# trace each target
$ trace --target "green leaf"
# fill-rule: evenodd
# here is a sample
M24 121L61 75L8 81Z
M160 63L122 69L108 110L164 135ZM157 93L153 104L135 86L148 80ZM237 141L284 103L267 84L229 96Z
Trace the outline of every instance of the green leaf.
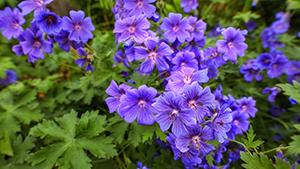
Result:
M289 143L290 147L288 151L288 154L299 153L300 153L300 135L298 134L299 135L295 135L290 138L293 140L293 141ZM295 124L294 126L300 133L300 124Z
M131 130L129 134L129 138L128 138L132 143L135 147L139 145L139 143L143 142L142 137L145 132L153 132L155 131L155 127L150 125L140 125L136 123L138 122L134 121L135 122L131 123Z
M300 84L298 82L294 81L293 82L294 86L290 84L286 83L287 84L277 84L277 86L279 86L284 92L284 94L294 99L299 103L300 103Z
M13 147L15 154L12 159L12 163L18 163L22 164L24 161L29 155L30 150L34 147L35 147L34 140L35 142L36 138L31 136L27 136L23 142L23 138L20 134L13 143Z
M13 156L14 154L10 141L8 137L8 136L7 132L4 132L4 135L2 140L0 140L0 152L3 154L10 155L8 156Z
M5 78L5 71L10 69L15 68L15 66L11 60L11 58L9 57L0 57L0 78L3 78L1 79Z
M289 162L286 161L279 158L275 156L276 161L276 165L274 165L276 169L287 169L292 167L290 165Z
M28 124L32 121L39 121L43 116L43 114L40 114L40 110L36 109L38 105L35 100L37 92L34 89L25 91L19 94L16 98L13 93L6 89L5 89L0 92L0 141L4 143L5 142L8 146L8 141L11 145L13 140L16 138L16 133L21 131L20 123ZM1 149L2 153L6 152L7 155L11 155L14 153Z
M260 15L259 15L255 13L250 12L252 11L249 11L245 12L237 12L235 16L234 15L233 19L242 19L246 24L251 18L256 19L260 18Z
M120 144L124 139L125 134L129 125L130 124L126 122L118 115L117 115L114 117L109 119L110 124L114 124L109 127L108 131L112 133L111 136L116 142Z
M246 144L247 148L253 148L255 149L259 147L257 146L259 146L263 143L265 142L260 140L253 141L256 135L255 133L254 135L254 131L251 125L250 128L248 132L246 133L247 135L247 139L242 138L243 142Z
M56 141L52 144L32 154L28 160L37 168L50 169L56 166L61 169L76 168L80 169L82 168L87 169L91 168L90 159L87 155L84 150L90 151L93 155L99 158L109 158L118 154L114 148L116 146L111 143L113 139L109 137L104 134L100 135L104 130L104 126L106 123L105 116L98 115L98 111L85 112L79 120L77 116L79 114L73 110L69 113L60 118L55 119L56 122L44 120L43 123L37 125L30 130L30 134L42 138L46 137Z
M206 159L208 164L211 166L212 165L214 161L214 157L212 156L213 154L213 152L212 152L206 156L205 159Z
M299 9L300 7L300 0L288 0L287 3L288 4L286 10L290 10Z
M241 151L240 150L241 159L247 164L242 164L243 167L247 169L275 169L271 160L269 160L267 156L262 153L261 152L259 157L255 152L252 157L251 154Z

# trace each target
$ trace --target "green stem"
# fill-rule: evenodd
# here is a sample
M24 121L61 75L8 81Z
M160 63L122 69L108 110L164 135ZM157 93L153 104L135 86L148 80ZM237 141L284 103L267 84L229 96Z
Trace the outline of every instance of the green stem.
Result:
M117 154L119 155L127 148L132 144L130 143L128 143L125 147L124 146L122 150L121 148L121 151Z
M148 83L146 84L150 84L160 76L168 71L165 71L159 74Z
M228 140L232 142L234 142L243 146L248 153L253 157L251 153L247 147L242 143L238 141L226 138Z
M79 71L83 73L87 73L83 71L84 70L79 69L67 64L61 62L53 58L49 55L47 53L46 57L47 56L54 61L60 64L73 69Z
M265 153L269 153L273 151L280 150L288 149L292 146L282 147L278 146L280 147L274 148L263 152L261 153L267 154Z

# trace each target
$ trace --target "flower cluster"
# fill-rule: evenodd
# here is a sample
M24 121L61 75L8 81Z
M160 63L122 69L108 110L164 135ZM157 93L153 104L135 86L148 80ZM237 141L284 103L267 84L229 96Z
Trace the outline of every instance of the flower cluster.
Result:
M226 40L218 40L214 46L203 49L205 42L206 23L194 16L184 17L180 14L172 13L162 19L155 13L156 9L152 4L156 0L118 0L113 10L116 19L114 31L118 45L123 44L124 50L120 49L113 58L117 62L129 67L133 61L140 62L140 67L136 69L143 76L157 72L164 81L165 92L159 94L156 89L142 85L137 89L123 84L119 86L113 80L105 92L112 97L105 99L111 113L117 110L118 114L130 124L137 119L137 123L141 125L151 125L157 122L163 132L171 131L167 139L174 153L174 159L176 160L182 157L182 162L187 166L203 166L207 164L205 157L212 152L221 160L222 152L228 144L228 139L235 139L235 135L240 134L248 130L250 123L248 119L255 116L257 109L253 106L257 103L251 97L235 100L231 95L223 96L221 88L212 93L210 87L203 88L202 84L207 83L210 78L217 77L218 69L229 61L236 62L238 56L243 56L248 46L245 42L247 31L233 28L233 27L218 29L218 31ZM182 1L181 5L186 12L197 7L198 3L193 1ZM151 21L160 24L156 27L159 34L151 30ZM217 140L223 148L215 147L208 142ZM120 73L128 76L125 71Z
M126 122L131 123L137 119L137 123L141 125L151 125L156 122L159 124L162 131L172 131L167 138L174 153L174 159L176 160L182 157L182 161L186 166L201 165L206 165L205 156L215 150L219 150L214 152L215 156L223 152L219 148L207 143L216 139L224 147L229 146L227 139L235 139L235 135L242 134L249 129L249 117L255 117L257 110L255 107L256 102L252 97L246 98L246 97L236 100L230 95L226 96L222 95L222 86L213 93L209 87L202 88L196 80L190 84L184 84L181 91L175 90L168 91L158 96L156 89L143 85L136 89L121 83L119 87L113 80L105 92L111 96L105 99L111 113L117 110L118 113Z
M262 42L263 47L270 49L269 53L266 52L261 54L255 59L251 59L244 63L240 69L240 73L244 74L244 79L249 82L253 81L254 77L255 77L257 81L264 79L264 71L271 79L279 77L285 73L288 77L288 82L292 83L293 80L300 82L300 62L295 60L290 60L285 56L283 52L277 49L285 46L284 42L279 41L279 35L284 33L288 31L289 27L289 20L290 14L283 12L279 12L274 16L277 20L273 22L271 26L264 29L260 35ZM267 98L271 102L275 102L275 97L279 91L277 86L272 88L265 88L262 92L263 94L270 93L272 94ZM291 104L295 103L290 97Z
M88 65L85 71L93 71L94 69L91 65L92 55L87 55L84 49L83 50L84 44L82 43L87 43L89 39L93 39L93 34L90 32L95 30L90 17L85 17L84 11L70 11L70 18L65 15L62 19L57 15L46 8L46 5L51 3L54 0L26 0L21 2L18 6L22 11L22 12L17 8L12 9L7 7L2 11L0 11L0 27L3 36L10 40L12 37L19 40L19 45L13 46L12 50L18 55L22 55L24 54L28 55L28 62L34 63L36 60L45 58L44 52L49 54L52 53L52 49L55 42L59 43L59 47L69 53L71 46L76 50L79 55L86 57L85 59L78 59L76 62L81 68L87 61ZM24 30L21 25L25 23L24 16L32 12L34 10L34 18L31 24L31 28L27 28Z

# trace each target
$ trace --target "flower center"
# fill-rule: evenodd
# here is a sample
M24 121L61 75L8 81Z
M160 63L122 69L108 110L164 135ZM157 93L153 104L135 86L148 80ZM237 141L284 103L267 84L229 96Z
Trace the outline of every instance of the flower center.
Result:
M268 64L269 63L269 59L267 59L263 62L266 64Z
M76 24L75 26L75 30L80 30L81 28L81 26Z
M193 0L189 0L189 4L192 4L193 2Z
M43 6L44 5L44 1L43 0L39 0L36 2L39 6Z
M52 23L55 19L56 18L52 15L48 15L50 16L47 16L47 21L48 23Z
M242 108L243 110L247 110L247 106L245 105L243 105Z
M19 24L17 23L13 23L13 28L18 29L19 28Z
M137 4L138 7L142 7L143 6L143 2L142 1L138 1Z
M193 109L193 110L197 110L197 104L195 100L190 100L189 103L189 107Z
M38 41L35 41L33 44L34 48L40 47L41 45L42 44Z
M212 51L212 55L213 57L217 57L218 55L219 54L215 51Z
M234 43L231 41L229 42L228 43L228 47L230 48L234 47Z
M234 124L237 125L241 124L240 123L238 120L234 120Z
M183 82L187 84L190 84L192 82L190 77L184 77L184 78Z
M154 51L150 52L149 56L151 57L149 58L155 59L157 55L156 52L152 52Z
M147 103L143 100L140 100L139 103L140 106L143 106Z
M182 62L181 65L182 67L186 67L186 63L184 62Z
M179 30L178 26L174 26L173 29L174 32L177 32Z
M134 28L136 27L130 26L128 29L128 30L130 33L134 33L136 29Z
M273 68L276 69L278 68L278 65L277 64L273 64Z

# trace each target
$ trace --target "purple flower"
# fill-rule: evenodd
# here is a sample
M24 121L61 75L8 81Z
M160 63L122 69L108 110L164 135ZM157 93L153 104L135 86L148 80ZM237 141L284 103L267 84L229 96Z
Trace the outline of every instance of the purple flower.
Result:
M8 85L6 84L11 84L16 83L14 82L18 80L17 73L15 71L11 70L7 70L6 72L5 70L5 78L3 79L0 78L0 83L4 86Z
M116 83L116 82L112 80L110 85L106 90L105 92L112 97L109 97L105 99L105 101L109 109L109 112L112 113L117 110L118 114L123 118L125 117L120 113L120 109L125 106L123 106L121 105L120 98L126 94L126 91L130 89L131 87L125 84L121 84L119 88Z
M176 147L175 142L176 137L171 133L166 138L166 139L171 145L172 151L173 149L174 156L174 160L178 160L181 156L182 158L182 162L186 165L196 165L201 163L202 161L200 157L199 159L199 154L195 146L190 146L189 150L185 152L182 152Z
M278 87L274 87L272 88L264 88L262 92L264 94L270 93L270 92L272 93L268 96L268 100L271 102L275 102L275 98L278 92L279 88Z
M23 32L24 31L21 25L25 23L25 20L20 12L18 8L14 8L13 11L8 7L7 7L3 10L5 11L0 11L1 12L2 12L0 16L0 29L2 29L2 35L9 40L13 37L17 39Z
M156 10L155 6L150 4L151 3L155 2L157 0L125 0L124 8L127 10L131 11L130 14L130 16L134 16L133 15L137 17L143 14L147 16L147 18L151 18L155 12Z
M119 38L118 37L118 42L122 42L126 40L131 37L138 43L140 44L143 43L144 39L148 37L148 34L147 29L151 28L150 27L150 23L144 15L141 15L136 18L135 16L129 17L121 20L117 20L115 23L115 27L113 31L113 33L119 33L121 34Z
M239 111L233 111L232 114L232 120L233 118L231 125L235 135L239 134L243 134L243 130L245 132L249 129L250 121L248 121L249 117L250 117L247 113L243 113Z
M122 104L127 107L121 108L120 113L125 117L125 121L129 123L132 123L137 117L137 123L141 125L151 125L155 122L153 113L151 112L155 112L155 110L152 106L153 100L157 93L156 89L155 89L151 87L149 88L145 85L141 85L138 90L136 89L128 90L124 96L120 98Z
M249 98L244 97L243 98L236 100L239 105L239 107L238 111L241 113L246 113L250 115L251 117L255 117L255 115L258 110L255 108L256 102L252 97L247 97Z
M184 8L184 12L188 13L189 12L191 11L189 10L195 10L198 6L199 5L197 1L198 0L182 0L180 6Z
M298 104L298 101L290 97L289 98L290 103L294 105Z
M112 7L112 11L115 15L115 19L117 20L125 18L129 16L130 11L129 11L124 8L124 4L125 4L124 0L116 0L116 4L115 5L113 9Z
M279 19L281 20L278 20L272 23L271 28L275 33L280 34L287 32L290 26L288 21L284 19Z
M217 44L218 52L225 55L223 55L225 61L229 60L232 61L236 61L237 59L237 55L242 56L244 56L244 54L248 46L245 42L244 44L245 38L244 36L239 29L237 30L236 30L232 27L230 27L225 30L221 32L221 33L226 40L218 40L216 44L216 46Z
M114 61L116 61L118 63L122 63L125 65L123 66L129 67L128 59L127 58L125 54L124 54L122 50L119 50L114 56Z
M196 82L194 82L190 85L188 85L184 86L183 93L185 97L183 103L185 107L192 109L195 113L196 121L197 119L198 123L202 123L206 115L209 115L209 109L205 106L209 105L213 104L213 103L215 100L215 98L211 91L209 87L205 87L204 89Z
M206 61L207 65L210 65L218 68L227 63L226 62L225 60L224 62L223 56L222 56L217 52L217 48L215 47L208 47L208 48L204 50L204 57L208 58L207 63Z
M249 82L251 82L253 79L255 75L256 80L259 81L263 79L264 78L263 75L259 74L260 69L259 69L257 65L257 61L253 59L248 60L246 63L244 63L240 69L240 72L243 74L245 74L244 77L245 80Z
M283 12L279 12L275 14L275 18L277 19L281 19L286 20L290 17L290 14L288 13Z
M49 12L41 11L35 18L37 26L39 26L40 30L44 32L44 33L51 34L57 34L61 32L62 24L62 19L53 12Z
M285 111L285 110L281 108L276 105L272 105L269 110L274 117L280 117L282 112L283 114Z
M159 96L156 101L152 106L157 110L156 114L155 119L160 126L160 127L163 132L167 131L170 127L172 124L172 133L178 137L179 136L187 133L186 124L187 126L189 125L196 124L196 121L194 117L194 113L192 109L189 109L183 108L183 96L181 95L176 95L172 92L168 92L163 96Z
M255 28L257 24L256 23L254 20L249 20L246 24L246 26L249 31L253 31Z
M22 35L25 41L21 41L20 44L22 47L24 54L28 54L28 62L30 62L34 63L34 61L40 59L44 59L44 54L42 50L47 53L52 53L52 43L49 41L45 41L43 37L43 33L42 31L38 31L36 34L31 30L27 28L23 35Z
M218 142L222 143L226 140L223 138L228 138L226 132L230 131L231 127L230 123L232 122L232 113L231 115L232 110L225 105L224 105L220 108L218 105L214 110L211 106L210 109L212 116L212 121L211 125L216 135Z
M287 66L288 60L289 62L288 58L285 57L285 55L277 54L274 60L271 64L269 70L268 69L267 73L271 79L274 78L276 78L282 75L284 72Z
M41 11L46 11L45 6L45 5L49 4L54 0L25 0L18 4L18 7L22 10L22 14L25 15L29 14L31 11L35 10L34 12L34 16L38 15Z
M261 69L265 69L269 67L273 59L272 55L268 53L263 53L259 55L256 59L257 63L256 61L258 67Z
M141 46L136 46L134 47L135 51L135 58L136 60L140 60L145 59L145 61L141 64L140 69L140 71L147 73L151 73L154 69L154 65L156 65L157 70L160 72L164 71L170 68L169 67L169 66L165 59L166 56L172 55L173 51L171 49L169 45L164 42L159 43L152 39L146 39L144 42L145 47Z
M81 43L85 43L89 41L88 40L93 38L93 34L90 32L95 30L95 27L93 26L91 18L89 17L83 18L85 17L85 13L84 12L80 10L77 12L73 10L69 12L71 19L69 17L65 16L62 18L62 29L67 31L71 33L68 36L69 39L74 41L78 43L83 42Z
M139 161L137 163L137 169L150 169L148 167L144 166L143 167L143 163Z
M195 54L193 52L185 51L186 52L181 52L177 53L175 57L172 59L172 63L175 65L172 67L172 70L179 70L183 67L188 67L192 68L196 70L198 70L198 62L195 57Z
M59 48L60 48L66 51L67 52L69 52L71 47L71 46L75 49L77 49L81 47L84 47L84 45L80 43L74 42L76 41L71 41L69 38L69 34L71 34L67 31L63 30L58 34L54 35L54 39L58 44L59 42Z
M293 60L289 62L287 67L286 70L286 74L288 75L292 75L296 73L299 73L300 71L300 61Z
M274 32L273 31L271 28L265 28L261 33L260 35L263 45L264 48L266 48L270 46L271 40L276 39L278 39L278 37L276 33Z
M150 18L153 22L158 23L160 21L161 17L159 14L155 13L154 13L152 17Z
M259 0L253 0L252 5L252 7L255 7L257 5L258 1Z
M284 48L285 44L283 42L279 41L272 41L271 40L270 45L269 47L271 52L278 50L276 49L279 48Z
M168 40L172 43L176 42L176 38L179 42L184 43L186 39L188 39L190 35L188 31L186 30L192 29L192 27L189 23L188 19L186 17L182 19L182 14L169 13L169 18L164 18L162 23L160 26L161 29L167 32L164 33L164 38Z
M194 39L196 40L194 41L199 41L205 38L204 35L206 28L207 24L204 21L200 20L197 21L197 17L190 16L188 19L189 23L192 27L192 28L187 31L190 32L190 35L188 39L186 40L190 42Z
M94 71L94 67L91 65L92 59L93 58L89 55L85 54L85 52L83 53L79 47L79 50L76 51L80 51L77 53L80 54L84 56L86 56L86 58L80 58L75 61L75 63L79 65L81 68L86 62L88 63L86 68L86 72L93 71Z
M168 91L172 91L176 93L176 94L184 92L183 91L183 89L186 84L189 85L193 83L194 82L205 83L209 81L209 79L207 75L208 71L208 69L198 70L200 71L194 71L194 69L192 68L186 67L182 67L181 70L172 72L170 77L166 80L168 80L168 83L166 89Z
M190 146L192 147L196 147L196 148L200 153L200 154L204 156L208 155L211 151L215 150L214 146L207 143L205 142L208 141L213 141L215 138L214 133L210 127L206 126L203 127L203 130L199 124L195 124L187 127L188 131L188 133L184 135L179 136L175 141L175 144L178 149L182 152L184 152L188 151Z

